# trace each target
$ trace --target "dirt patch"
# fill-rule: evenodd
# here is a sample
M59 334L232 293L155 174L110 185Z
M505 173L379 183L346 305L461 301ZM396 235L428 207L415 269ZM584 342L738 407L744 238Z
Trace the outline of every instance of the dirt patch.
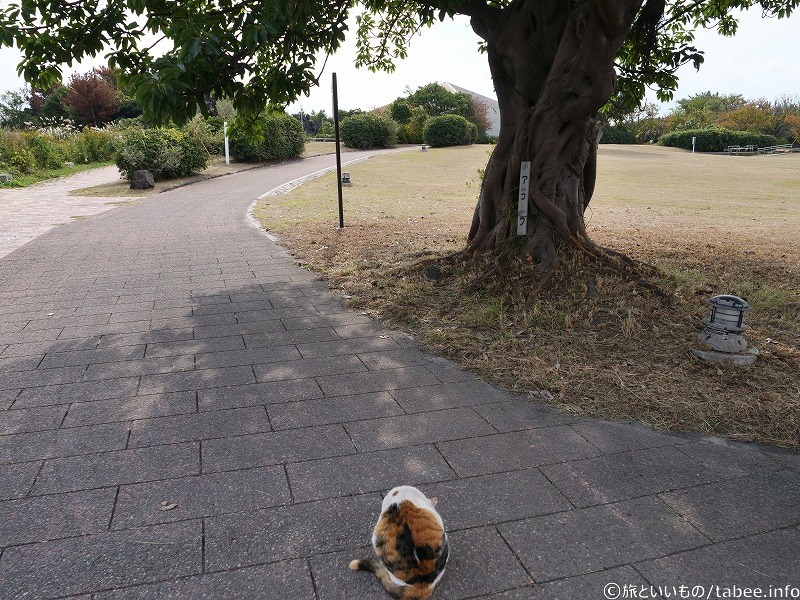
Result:
M476 292L467 291L482 267L478 263L432 266L439 258L463 247L488 148L475 147L378 157L349 167L355 185L345 191L345 230L337 229L335 177L324 177L282 196L260 203L256 213L264 225L280 234L293 252L349 296L349 302L411 333L428 348L509 389L534 395L543 387L553 393L553 402L575 412L610 418L634 418L663 429L688 430L791 447L800 445L800 214L800 200L785 187L799 176L800 156L728 157L698 155L659 147L601 147L597 193L591 207L590 232L595 240L658 267L649 280L671 292L667 300L616 274L569 257L546 295L534 298L518 280L526 265ZM747 337L762 352L755 367L747 369L706 365L690 353L707 309L705 299L721 292L742 295L753 305Z

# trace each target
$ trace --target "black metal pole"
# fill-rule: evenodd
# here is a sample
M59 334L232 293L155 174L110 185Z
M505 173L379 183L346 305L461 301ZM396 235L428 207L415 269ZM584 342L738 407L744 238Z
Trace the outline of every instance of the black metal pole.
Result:
M332 77L333 103L333 111L335 131L336 149L337 180L338 192L339 227L344 228L343 212L342 177L340 143L338 103L337 76L333 72Z

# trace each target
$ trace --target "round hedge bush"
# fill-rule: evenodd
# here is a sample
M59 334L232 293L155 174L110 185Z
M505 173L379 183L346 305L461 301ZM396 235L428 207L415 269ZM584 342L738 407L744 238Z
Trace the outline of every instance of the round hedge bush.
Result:
M230 140L230 149L231 155L235 160L243 162L261 162L271 160L298 157L304 150L305 138L302 126L297 119L285 113L273 112L263 117L264 137L261 142L255 142L242 135L233 134Z
M429 118L425 125L424 132L424 142L433 147L443 147L461 145L468 145L475 142L477 135L477 129L475 125L460 115L447 114Z
M145 130L137 129L129 129L123 133L115 162L123 175L128 179L135 170L148 170L153 173L154 179L159 180L189 176L205 168L208 164L209 154L198 140L185 133L175 129L154 128Z
M360 113L343 119L340 125L340 133L342 142L348 147L353 148L364 149L384 147L394 147L397 143L397 125L390 117L368 113Z
M775 136L730 130L719 126L712 126L707 128L672 132L662 135L658 144L671 147L675 147L692 150L692 137L696 137L696 152L724 152L728 146L746 146L751 145L759 147L767 147L781 144L786 142Z
M638 139L634 133L621 127L608 126L604 129L602 137L599 143L604 144L634 144L638 143Z

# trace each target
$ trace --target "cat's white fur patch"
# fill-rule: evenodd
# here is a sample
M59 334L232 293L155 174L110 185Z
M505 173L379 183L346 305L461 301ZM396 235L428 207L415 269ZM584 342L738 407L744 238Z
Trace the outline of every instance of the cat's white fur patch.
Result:
M385 512L390 506L406 501L410 502L419 508L429 510L434 514L440 525L444 528L443 522L440 515L436 510L432 502L419 490L412 486L398 486L389 491L383 500L381 512Z

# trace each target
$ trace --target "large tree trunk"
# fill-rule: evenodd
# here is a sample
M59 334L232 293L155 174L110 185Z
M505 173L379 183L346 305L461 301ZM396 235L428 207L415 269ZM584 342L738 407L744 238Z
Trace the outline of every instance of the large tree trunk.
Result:
M594 190L598 134L597 113L613 93L615 82L614 57L626 36L642 0L516 0L501 11L492 10L472 13L472 28L487 41L488 59L500 107L501 127L497 144L488 163L469 235L468 253L496 253L512 251L535 262L538 270L548 272L558 264L558 247L565 242L587 250L584 214ZM517 207L521 161L531 161L527 236L515 245L509 243L517 234Z

